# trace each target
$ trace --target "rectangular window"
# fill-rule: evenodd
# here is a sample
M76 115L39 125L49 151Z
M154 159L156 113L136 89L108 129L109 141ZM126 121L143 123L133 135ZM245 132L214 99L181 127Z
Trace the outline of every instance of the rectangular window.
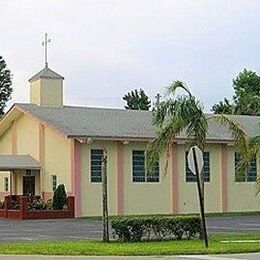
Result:
M8 177L4 177L4 191L7 192L9 191L9 178Z
M103 150L101 149L91 149L91 182L102 182L102 168Z
M132 162L133 178L133 182L159 182L159 162L156 162L154 165L151 173L147 173L145 169L146 158L145 157L145 151L141 150L134 150L132 153Z
M235 152L235 182L255 182L257 178L257 164L256 157L254 157L250 163L249 167L246 173L241 175L242 174L238 175L237 170L236 170L238 166L240 161L240 157L239 153Z
M210 153L208 152L203 152L204 166L203 164L204 180L206 182L210 182ZM188 166L188 161L187 156L188 158L188 152L185 153L186 171L186 182L196 182L196 175L194 175L191 171Z
M56 175L52 175L52 188L53 192L56 190L57 186L57 176Z

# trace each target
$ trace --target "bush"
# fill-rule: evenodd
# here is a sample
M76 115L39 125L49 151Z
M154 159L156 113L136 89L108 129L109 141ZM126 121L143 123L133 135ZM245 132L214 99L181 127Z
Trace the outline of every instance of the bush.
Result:
M53 208L53 203L52 199L48 199L46 202L47 211L48 210L54 209Z
M65 190L65 186L62 184L60 184L56 189L54 192L53 199L53 203L52 205L54 210L62 210L67 204L67 195Z
M138 242L144 240L152 240L171 239L175 239L179 240L184 237L188 239L198 236L201 232L200 218L196 216L184 216L182 217L125 217L114 220L112 220L111 225L113 232L114 237L121 241L128 242Z

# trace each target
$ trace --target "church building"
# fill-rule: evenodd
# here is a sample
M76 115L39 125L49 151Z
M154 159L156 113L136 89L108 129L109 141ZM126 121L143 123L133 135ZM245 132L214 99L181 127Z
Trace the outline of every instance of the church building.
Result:
M152 125L152 113L148 111L139 111L119 109L72 106L65 106L64 101L63 77L47 66L29 80L30 88L30 103L15 103L0 121L0 197L11 194L23 195L33 194L42 196L45 200L51 197L58 184L64 184L69 195L75 196L75 209L77 217L101 215L102 206L101 195L101 165L104 149L107 150L108 162L107 167L109 200L108 198L109 215L155 214L181 214L198 212L197 194L195 177L187 166L186 156L188 147L185 143L185 136L178 136L170 154L170 162L167 173L164 171L166 155L162 155L153 173L148 175L145 169L145 149L147 144L154 136L155 130ZM258 155L243 178L238 180L235 173L235 166L240 158L235 152L233 139L228 130L217 122L212 122L207 133L207 142L204 154L205 190L205 202L206 212L221 212L260 211L260 198L255 196L257 176L260 168L260 156ZM250 136L259 135L259 127L260 117L248 116L234 116Z

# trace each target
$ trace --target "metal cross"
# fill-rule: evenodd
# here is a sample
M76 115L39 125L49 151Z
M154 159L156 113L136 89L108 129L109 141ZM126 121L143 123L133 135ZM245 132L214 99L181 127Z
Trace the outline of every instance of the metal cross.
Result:
M45 66L48 67L47 56L47 46L49 42L50 44L51 39L49 38L48 40L48 36L46 32L45 34L45 39L46 40L42 41L42 46L46 47L45 48Z

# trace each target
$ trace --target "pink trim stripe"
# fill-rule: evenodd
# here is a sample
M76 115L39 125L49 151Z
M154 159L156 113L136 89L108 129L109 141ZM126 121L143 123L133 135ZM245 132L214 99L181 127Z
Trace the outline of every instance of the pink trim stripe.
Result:
M17 125L16 121L12 121L12 129L11 127L12 135L12 154L15 155L17 154Z
M81 171L81 145L76 139L72 139L71 142L71 176L72 194L74 194L75 198L75 216L78 217L81 215L81 175L80 177Z
M121 142L118 142L117 145L117 211L118 215L123 215L124 207L124 159L123 146Z
M227 145L222 145L221 158L221 173L222 179L221 177L222 183L222 212L227 212L228 210L228 191L227 166L227 158L228 154L227 149Z
M171 149L170 154L172 165L172 213L174 214L178 214L179 212L179 174L178 155L178 146L177 144Z
M45 128L43 124L39 123L39 162L41 163L42 167L44 166L45 158L45 141L44 143L45 135Z

